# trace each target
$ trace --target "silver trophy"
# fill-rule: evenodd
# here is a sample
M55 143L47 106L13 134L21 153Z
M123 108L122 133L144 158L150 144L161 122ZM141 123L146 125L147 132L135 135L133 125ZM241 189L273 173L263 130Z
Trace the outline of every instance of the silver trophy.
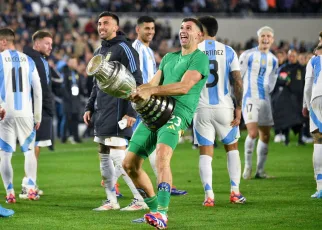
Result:
M135 80L133 76L126 68L126 67L117 61L107 61L103 55L99 54L91 59L87 66L86 71L88 75L96 78L99 89L108 94L116 97L129 100L130 93L137 89ZM175 103L174 99L170 97L162 96L152 96L147 100L143 100L132 104L133 108L137 111L143 122L150 130L155 131L164 125L170 119L174 109Z

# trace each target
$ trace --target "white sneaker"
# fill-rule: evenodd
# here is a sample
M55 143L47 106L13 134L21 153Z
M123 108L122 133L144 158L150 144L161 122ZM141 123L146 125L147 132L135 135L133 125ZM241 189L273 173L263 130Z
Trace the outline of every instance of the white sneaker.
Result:
M274 141L275 143L279 143L282 142L282 137L283 135L282 134L278 134L276 135L275 136ZM284 136L284 137L285 137L286 136Z
M319 193L318 192L317 190L312 196L311 194L311 198L317 198Z
M302 141L306 143L313 143L313 138L311 137L304 137L303 135Z
M316 191L312 196L311 194L311 198L322 198L322 190L318 191Z
M103 203L100 207L92 209L95 211L101 211L116 210L120 209L120 207L119 203L113 203L109 200L105 200L107 201L103 201Z
M247 180L251 179L252 169L253 168L249 168L245 167L244 170L243 175L243 179Z
M139 199L134 198L132 202L127 206L119 210L124 211L131 211L144 210L149 209L145 202L141 201L137 200Z

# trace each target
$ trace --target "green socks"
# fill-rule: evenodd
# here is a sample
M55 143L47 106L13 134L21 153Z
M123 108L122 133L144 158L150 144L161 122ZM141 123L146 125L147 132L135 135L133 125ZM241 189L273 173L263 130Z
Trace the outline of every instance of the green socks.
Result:
M168 210L168 208L170 201L171 192L171 188L169 184L165 182L163 182L158 185L157 201L158 199L157 205L158 203L157 210L157 211L161 213L166 215Z

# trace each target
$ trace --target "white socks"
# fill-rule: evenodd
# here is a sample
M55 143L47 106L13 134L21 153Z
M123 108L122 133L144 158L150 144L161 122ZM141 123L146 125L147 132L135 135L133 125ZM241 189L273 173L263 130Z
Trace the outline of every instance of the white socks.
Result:
M112 159L111 160L110 154L105 154L99 153L100 159L100 169L102 178L104 181L105 190L107 195L107 199L108 199L113 203L117 203L116 193L114 188L115 182L115 171Z
M245 153L245 168L252 168L252 155L254 150L256 139L252 139L248 134L245 141L245 150L244 155Z
M268 145L259 139L258 141L257 148L257 169L256 173L260 174L264 173L264 167L267 157L268 149Z
M154 173L157 179L157 175L156 162L156 150L154 150L149 156L149 161Z
M37 160L34 151L34 149L30 150L28 150L28 151L24 153L25 157L24 168L25 166L25 172L27 179L27 183L23 185L32 186L30 187L34 188L36 184L37 172Z
M205 193L205 198L206 200L209 196L212 199L214 199L214 195L212 187L212 157L211 157L207 155L200 155L199 158L199 171L201 180Z
M318 191L322 190L322 144L314 144L313 159L313 163L315 178L316 178L317 188Z
M131 179L125 171L122 165L122 163L125 157L125 150L116 149L112 149L111 147L110 152L111 158L113 161L115 168L115 183L119 177L120 176L122 175L123 178L126 183L130 189L134 197L135 198L143 202L144 200L140 194L137 190L134 184Z
M227 153L227 166L229 174L231 185L231 191L234 191L235 193L239 193L239 187L241 175L241 163L240 159L239 152L238 150L233 150L228 152Z
M10 193L14 193L13 184L13 170L11 162L12 154L13 153L5 152L0 150L0 170L1 176L8 196Z

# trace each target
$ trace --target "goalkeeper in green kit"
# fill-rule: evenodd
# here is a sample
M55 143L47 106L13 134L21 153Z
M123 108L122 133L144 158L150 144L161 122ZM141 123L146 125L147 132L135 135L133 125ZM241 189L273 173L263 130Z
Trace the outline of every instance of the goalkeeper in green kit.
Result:
M144 215L145 221L158 229L166 229L168 224L168 218L167 213L170 200L170 196L172 183L172 175L170 166L170 162L182 131L188 127L193 119L193 115L198 104L201 90L206 82L209 71L209 61L207 56L197 48L202 36L203 29L199 21L193 18L185 18L182 22L179 35L181 46L181 51L169 53L163 57L159 69L151 81L138 87L136 91L131 94L131 100L134 102L149 99L152 95L159 96L171 96L175 101L175 107L171 118L168 122L155 132L151 131L141 122L137 128L130 141L127 155L123 162L123 166L126 171L143 197L145 202L149 207L151 212ZM144 161L155 148L156 150L156 164L158 177L157 180L158 185L157 194L154 191L151 181L146 172L141 168Z

